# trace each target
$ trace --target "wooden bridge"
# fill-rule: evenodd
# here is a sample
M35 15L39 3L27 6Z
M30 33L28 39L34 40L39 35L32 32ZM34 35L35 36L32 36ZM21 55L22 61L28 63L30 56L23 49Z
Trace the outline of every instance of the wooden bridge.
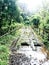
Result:
M34 33L30 27L28 28L29 27L25 27L19 30L21 30L21 34L22 35L18 36L18 38L13 41L10 48L11 52L11 54L9 56L9 65L45 65L43 64L47 61L48 62L47 58L47 54L46 51L42 52L42 50L44 47L43 43L41 43L37 37L36 37Z

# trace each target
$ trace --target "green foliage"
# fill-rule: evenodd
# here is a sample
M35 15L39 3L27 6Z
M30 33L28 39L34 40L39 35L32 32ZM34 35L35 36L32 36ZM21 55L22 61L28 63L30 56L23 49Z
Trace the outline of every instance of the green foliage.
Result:
M10 25L12 24L16 21L20 13L19 12L18 6L15 4L15 0L0 0L0 35L2 35L7 32L9 31L9 28L10 30L12 26ZM17 20L17 22L18 22L18 21Z
M0 52L7 52L7 48L6 50L7 47L3 45L4 46L0 46Z
M34 31L35 30L37 34L39 34L42 39L43 42L49 51L49 12L48 11L44 9L45 10L42 10L38 13L31 17L31 25L33 29L34 27Z
M38 28L39 24L40 24L40 20L38 18L34 18L32 21L32 22L34 26L34 27Z
M14 22L15 26L13 24L12 27L15 27L16 26L16 30L2 37L0 37L0 65L8 65L9 59L8 61L9 57L10 50L9 47L10 47L13 40L17 38L15 37L17 37L21 34L20 33L19 29L24 26L21 22L21 24L18 23L16 24Z
M47 24L44 26L45 30L45 31L49 32L49 24Z
M7 65L7 62L5 61L0 61L0 65Z
M0 45L0 65L7 65L7 63L9 51L6 45Z
M29 18L29 16L27 16L24 12L20 12L17 5L15 3L16 0L0 0L0 36L7 33L7 32L11 32L9 34L2 37L0 37L0 65L8 65L8 60L10 51L9 48L12 42L10 41L13 41L16 37L20 36L20 32L21 33L19 29L24 26L24 23L26 27L26 25L30 25L31 23L32 29L33 27L35 31L39 34L40 32L40 37L42 37L43 41L43 42L49 50L49 12L47 10L43 10L38 13L34 15L31 15L33 16ZM10 31L15 30L12 32ZM16 29L16 30L13 29L17 28ZM19 46L18 47L19 49Z
M31 23L29 21L25 21L25 25L29 25Z
M7 60L8 55L6 53L2 53L0 56L0 59L3 60Z

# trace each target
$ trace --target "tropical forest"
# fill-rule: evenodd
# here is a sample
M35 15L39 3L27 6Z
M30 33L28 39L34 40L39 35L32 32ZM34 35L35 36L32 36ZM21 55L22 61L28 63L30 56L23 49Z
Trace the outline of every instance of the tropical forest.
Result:
M49 0L0 0L0 65L49 65Z

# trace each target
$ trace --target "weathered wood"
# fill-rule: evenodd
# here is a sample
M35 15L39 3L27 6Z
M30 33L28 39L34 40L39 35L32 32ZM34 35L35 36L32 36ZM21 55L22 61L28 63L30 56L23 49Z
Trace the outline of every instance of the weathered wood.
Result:
M18 41L20 37L19 37L13 41L10 47L10 49L12 52L16 50L16 48L15 48Z
M10 55L10 57L9 61L10 61L9 65L24 65L22 64L26 65L24 64L29 65L30 65L29 61L30 63L30 59L29 58L24 55L26 54L16 53L18 54L14 54Z
M21 36L18 37L17 39L16 39L12 42L10 49L13 52L9 55L9 65L42 65L43 61L42 62L38 64L38 61L37 58L34 59L34 57L32 57L32 54L33 54L32 51L35 52L37 51L38 54L38 51L40 52L39 50L41 50L38 48L37 47L40 47L41 48L43 46L44 46L43 43L39 42L39 39L37 39L37 37L34 35L34 32L32 32L32 30L30 32L29 29L24 28L25 30L22 30L22 32L21 32ZM19 43L20 43L20 48L16 48L16 45ZM30 52L29 52L30 50L28 50L28 48L31 48L32 50L31 50L31 55L29 55L30 54ZM26 55L28 53L29 57ZM42 60L39 60L39 62ZM25 50L23 50L25 48ZM37 50L37 49L39 49L39 50ZM33 61L30 60L33 60ZM27 48L26 47L27 46ZM34 49L36 49L34 50ZM22 50L20 51L20 50ZM41 51L43 53L43 52ZM39 54L40 55L40 53ZM33 61L35 61L33 62ZM19 46L19 45L18 45ZM33 46L34 45L34 46ZM33 49L32 49L33 48ZM27 50L26 49L27 49ZM43 50L43 49L42 50ZM18 50L18 51L17 50ZM36 50L36 51L35 50ZM27 52L26 52L27 51ZM45 52L44 52L45 53ZM46 59L47 59L47 58ZM35 62L35 63L34 63Z

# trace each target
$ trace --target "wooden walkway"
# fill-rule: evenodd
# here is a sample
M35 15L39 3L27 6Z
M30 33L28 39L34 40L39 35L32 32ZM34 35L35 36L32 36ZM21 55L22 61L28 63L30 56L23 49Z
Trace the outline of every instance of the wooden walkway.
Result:
M48 60L47 60L47 54L46 51L42 52L42 50L44 46L43 43L40 42L40 41L38 41L39 40L35 35L34 33L30 27L24 27L24 28L20 29L21 32L21 35L20 36L18 36L18 38L15 39L12 43L11 47L10 46L11 54L9 55L9 65L44 65L44 64L47 61L48 62ZM37 54L37 57L36 54ZM38 56L40 56L38 57ZM40 57L41 56L41 57ZM43 57L42 56L43 56ZM41 58L42 57L42 58Z

